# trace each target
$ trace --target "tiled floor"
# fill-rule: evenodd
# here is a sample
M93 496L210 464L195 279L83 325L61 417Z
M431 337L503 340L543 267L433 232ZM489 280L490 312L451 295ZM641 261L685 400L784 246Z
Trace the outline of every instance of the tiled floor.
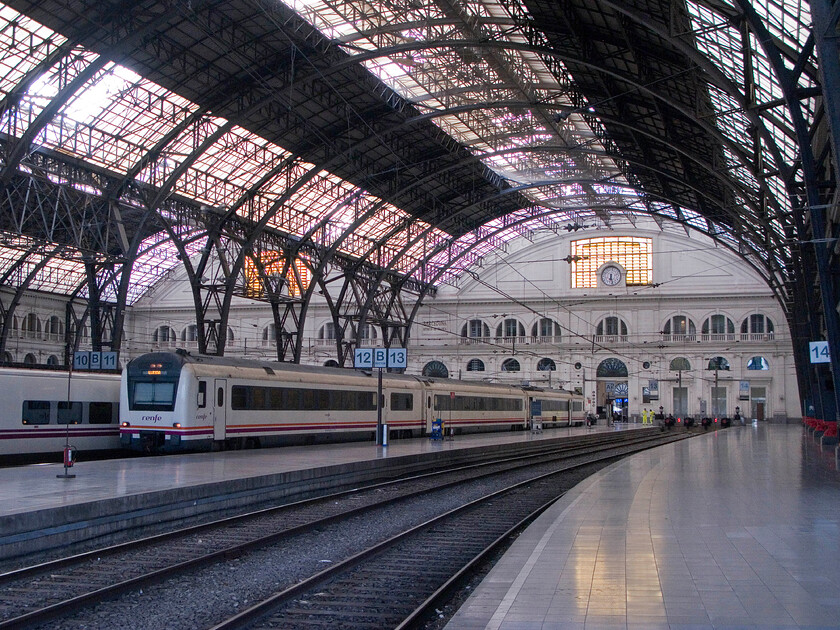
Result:
M733 428L640 454L602 471L567 494L524 533L447 626L447 630L487 629L524 630L619 628L649 629L768 628L840 628L840 475L835 468L833 451L824 453L795 425L765 425Z

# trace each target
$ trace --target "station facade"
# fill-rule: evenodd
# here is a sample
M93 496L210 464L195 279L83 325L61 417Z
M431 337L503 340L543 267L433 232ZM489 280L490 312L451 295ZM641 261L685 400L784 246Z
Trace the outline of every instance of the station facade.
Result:
M662 230L652 225L629 230L584 230L560 234L546 230L515 240L463 275L458 285L443 285L420 306L409 335L408 374L521 384L583 392L590 410L604 416L615 413L639 422L644 411L672 413L678 416L733 416L737 410L749 420L780 421L802 417L789 331L781 308L760 277L739 258L702 235L677 229ZM122 363L149 350L183 348L196 351L194 312L185 278L173 274L156 285L128 311ZM63 365L64 301L58 296L29 293L23 301L4 357L7 362ZM226 355L275 360L277 355L270 307L262 302L239 299L232 305ZM304 325L302 364L338 365L334 326L325 302L315 300ZM357 347L383 347L383 332L373 324L355 326Z

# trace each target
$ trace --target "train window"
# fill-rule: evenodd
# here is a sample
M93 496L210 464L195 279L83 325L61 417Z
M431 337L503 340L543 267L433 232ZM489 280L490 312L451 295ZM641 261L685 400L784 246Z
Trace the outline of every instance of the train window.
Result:
M115 417L114 410L115 404L110 402L91 402L89 406L89 424L109 424L113 422Z
M310 389L306 389L301 391L302 405L302 410L313 410L315 407L315 400L314 391Z
M326 411L331 409L330 390L318 390L315 394L315 409L320 410Z
M269 408L276 410L283 409L283 389L279 388L270 388L269 393L268 400Z
M200 408L206 408L206 401L207 381L199 381L198 384L197 407Z
M22 424L50 424L50 401L24 401L22 408Z
M248 404L248 408L253 409L266 409L268 396L267 395L267 388L263 387L250 387L251 399Z
M174 407L175 387L175 383L170 381L154 382L145 382L139 381L134 384L133 408L145 410L170 410Z
M390 406L393 411L411 411L413 408L413 395L406 393L392 393L391 396Z
M217 407L223 407L224 405L224 389L223 387L219 387L217 391Z
M282 408L293 410L297 410L301 409L300 390L296 389L285 389L283 392L283 404Z
M361 411L370 411L376 409L376 399L377 397L375 392L357 392L357 397L355 409Z
M247 402L247 393L249 388L242 386L233 386L231 394L231 409L238 410L245 409L248 407Z
M331 410L368 411L376 409L374 392L364 391L322 390L244 386L237 385L232 387L231 398L233 410L311 410L326 411Z
M57 408L57 424L82 424L82 402L77 402L59 401Z
M577 401L577 400L572 402L572 407L573 411L582 411L583 407L583 405L582 401Z

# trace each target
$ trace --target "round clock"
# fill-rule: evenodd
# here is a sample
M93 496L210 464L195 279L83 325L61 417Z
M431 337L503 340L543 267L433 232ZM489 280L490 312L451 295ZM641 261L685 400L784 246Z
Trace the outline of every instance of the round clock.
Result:
M615 286L621 281L622 273L620 269L613 265L608 265L601 270L601 280L604 285L609 286Z

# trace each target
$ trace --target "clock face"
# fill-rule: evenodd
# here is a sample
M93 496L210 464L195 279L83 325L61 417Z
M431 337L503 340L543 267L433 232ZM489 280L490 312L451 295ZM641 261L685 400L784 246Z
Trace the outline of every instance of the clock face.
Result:
M610 265L601 270L601 279L604 285L609 286L616 286L621 280L622 275L621 271L617 266Z

